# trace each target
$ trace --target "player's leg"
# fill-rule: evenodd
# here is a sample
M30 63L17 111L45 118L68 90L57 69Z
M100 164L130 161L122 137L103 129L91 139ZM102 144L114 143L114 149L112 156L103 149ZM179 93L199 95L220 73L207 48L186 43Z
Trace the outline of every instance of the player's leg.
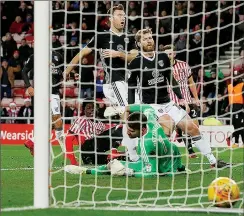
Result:
M71 162L69 163L73 165L77 165L79 164L76 159L73 148L73 144L76 139L76 138L75 134L68 133L67 135L66 133L65 140L65 146L66 150L65 154L66 158Z
M104 88L104 94L107 99L111 102L112 106L120 106L124 108L124 110L126 105L127 107L128 91L128 87L126 83L122 81L116 81L118 82L113 82L111 85L105 84L103 88ZM127 131L126 124L123 124L123 136L122 145L126 146L128 155L131 161L137 161L139 158L136 152L137 139L130 139L127 133Z
M222 161L217 161L211 150L210 143L204 140L203 136L202 136L198 127L189 116L184 109L175 104L172 106L169 104L168 108L166 108L167 114L173 119L175 123L184 133L189 135L192 139L193 144L197 147L202 154L207 157L208 160L211 165L211 167L215 167L216 166L219 168L228 166L229 164L226 163Z
M63 138L63 123L61 118L60 107L60 96L55 94L51 94L51 103L52 119L52 123L54 127L55 131L56 138L58 141L63 152L65 152L65 148Z

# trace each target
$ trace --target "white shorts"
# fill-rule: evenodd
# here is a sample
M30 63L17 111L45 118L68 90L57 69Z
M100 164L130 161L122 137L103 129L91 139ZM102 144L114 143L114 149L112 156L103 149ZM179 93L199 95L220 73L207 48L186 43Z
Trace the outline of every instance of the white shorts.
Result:
M110 104L124 107L128 105L128 85L126 82L122 81L115 81L117 82L113 82L110 84L104 84L103 87L103 91L105 96L109 101ZM139 96L137 92L135 95L135 103L140 103Z
M172 118L176 126L187 114L187 112L179 106L172 101L171 102L164 104L159 105L157 104L150 104L151 107L155 110L155 114L156 114L158 118L162 117L162 116L167 114L168 115Z
M60 96L55 94L51 94L51 99L50 103L51 103L50 105L52 113L52 115L56 115L61 114L60 111Z

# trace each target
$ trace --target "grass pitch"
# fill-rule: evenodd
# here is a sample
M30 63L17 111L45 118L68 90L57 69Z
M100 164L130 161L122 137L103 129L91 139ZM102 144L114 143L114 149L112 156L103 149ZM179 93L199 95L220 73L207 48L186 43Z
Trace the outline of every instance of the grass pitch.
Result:
M194 172L190 175L178 174L173 177L165 177L146 179L118 177L85 175L81 176L66 174L63 170L63 156L59 155L59 147L54 147L54 153L56 157L53 162L51 177L51 187L50 194L51 206L54 205L70 207L75 205L81 207L120 207L124 209L127 207L140 207L144 208L153 207L207 207L211 206L207 198L207 187L216 177L229 177L237 182L241 191L241 199L243 199L244 181L244 165L243 161L244 155L244 148L230 149L219 149L215 154L221 159L234 163L233 169L215 170L211 170L207 161L200 156L196 159L189 159L183 155L183 162ZM33 158L24 146L1 146L1 208L7 208L33 206ZM3 215L69 215L67 214L76 215L83 213L90 216L95 215L106 216L118 214L118 216L127 215L148 215L149 212L145 212L105 211L100 211L76 209L48 209L46 210L35 210L11 212L3 212ZM159 212L150 212L151 216L166 214L169 216L174 215L181 216L204 215L207 213L169 212L165 213ZM243 208L243 204L240 199L233 208ZM224 215L210 212L209 216L216 215ZM184 147L180 149L184 152ZM225 214L229 216L233 214Z

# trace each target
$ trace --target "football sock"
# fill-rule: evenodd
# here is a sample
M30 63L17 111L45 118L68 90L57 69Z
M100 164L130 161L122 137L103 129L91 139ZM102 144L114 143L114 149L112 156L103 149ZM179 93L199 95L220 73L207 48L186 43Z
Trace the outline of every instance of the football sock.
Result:
M73 142L74 136L69 134L66 137L65 144L66 150L66 154L65 154L67 159L71 161L69 162L73 165L78 165L78 163L75 157L75 155L73 149Z
M62 136L63 132L62 128L58 129L55 129L55 132L56 138L58 141L61 148L63 152L65 152L65 148L63 138Z
M217 161L215 157L212 153L211 149L210 144L209 142L204 142L204 140L202 136L200 135L198 136L192 137L192 139L193 143L204 156L206 156L210 164L216 164Z

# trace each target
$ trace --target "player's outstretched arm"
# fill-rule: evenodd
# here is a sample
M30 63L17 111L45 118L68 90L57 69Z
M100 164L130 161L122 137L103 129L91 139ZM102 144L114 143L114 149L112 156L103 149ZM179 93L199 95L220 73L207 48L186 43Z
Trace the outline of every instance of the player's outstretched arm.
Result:
M87 47L84 48L74 57L65 70L64 76L65 74L67 78L68 77L70 73L73 69L76 65L77 67L77 65L82 58L88 55L92 52L92 49Z
M134 49L129 52L123 52L110 49L107 49L102 51L102 57L105 58L120 58L127 61L127 63L130 63L138 54L138 50Z
M25 85L27 89L27 91L30 96L34 96L34 88L31 86L30 81L28 75L29 72L34 69L34 55L31 55L28 59L24 67L21 72L22 76L22 78L24 81Z
M191 75L188 79L189 86L191 91L193 95L197 105L198 105L199 107L200 103L197 92L196 85L194 81L192 76Z

